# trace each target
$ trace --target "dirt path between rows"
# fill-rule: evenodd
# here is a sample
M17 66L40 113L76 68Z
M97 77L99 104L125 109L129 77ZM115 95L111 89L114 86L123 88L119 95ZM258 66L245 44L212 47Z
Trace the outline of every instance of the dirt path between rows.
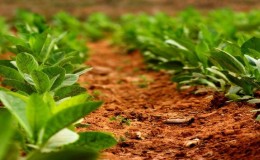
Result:
M242 103L231 103L223 104L223 98L213 92L206 92L196 95L190 90L179 93L176 89L176 85L170 82L170 78L166 73L150 71L146 70L145 66L139 53L124 54L117 48L109 46L106 41L90 44L91 56L87 64L95 68L90 72L81 77L80 82L83 85L99 99L103 100L104 104L101 108L85 118L85 123L90 125L86 128L79 128L78 131L95 130L109 132L113 133L120 141L118 145L104 152L103 159L116 160L134 160L185 159L204 160L213 159L217 160L221 159L226 160L255 160L260 159L260 123L254 120L254 113L250 112L256 107ZM187 119L188 123L178 124L166 124L165 120L176 119Z

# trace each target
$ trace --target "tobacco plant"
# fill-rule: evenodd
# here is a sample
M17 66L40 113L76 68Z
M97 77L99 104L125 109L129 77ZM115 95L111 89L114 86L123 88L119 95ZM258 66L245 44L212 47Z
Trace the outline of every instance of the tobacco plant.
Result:
M70 51L63 48L59 47L60 40L65 36L65 33L60 35L56 37L49 34L47 29L44 33L33 33L27 34L27 38L20 38L6 35L5 38L12 44L10 50L17 56L12 60L0 60L0 73L4 78L3 84L11 87L16 90L27 94L38 93L42 93L50 91L55 95L55 99L58 100L68 96L73 96L85 91L85 89L81 87L76 83L80 75L84 73L90 69L80 64L80 63L77 51Z
M81 94L61 101L55 102L52 96L48 92L41 94L33 94L27 97L18 93L4 90L0 90L0 99L5 107L0 109L0 118L6 118L7 122L3 129L7 131L1 133L7 140L11 138L14 130L16 130L16 135L14 140L22 146L22 150L27 154L26 159L30 160L43 159L47 159L54 156L58 159L62 159L63 155L61 153L71 157L70 159L80 156L86 157L83 159L97 159L97 152L111 146L115 145L116 141L111 135L100 132L84 132L76 133L74 130L73 123L74 123L96 109L101 105L101 102L89 101L89 95L85 94ZM0 158L4 156L8 148L6 148L7 142L4 141L1 145L5 150L1 150ZM15 117L11 118L10 113ZM93 156L91 158L85 156ZM81 155L75 155L75 153L79 154ZM16 125L11 125L12 123Z
M172 80L177 83L179 88L186 88L192 85L206 85L211 87L218 91L225 92L227 97L233 100L246 100L253 99L248 102L258 102L254 98L254 92L259 89L259 72L257 65L259 50L257 46L259 46L259 26L260 22L258 17L260 16L259 11L252 11L248 13L236 13L229 10L218 10L209 12L207 16L203 16L196 10L190 8L177 15L177 17L172 17L162 14L158 14L153 16L149 16L144 14L138 16L128 15L122 17L121 21L122 25L121 29L117 34L116 38L121 37L121 41L125 42L130 47L129 50L137 49L141 51L149 67L158 70L165 70L172 74ZM224 17L225 21L222 20Z

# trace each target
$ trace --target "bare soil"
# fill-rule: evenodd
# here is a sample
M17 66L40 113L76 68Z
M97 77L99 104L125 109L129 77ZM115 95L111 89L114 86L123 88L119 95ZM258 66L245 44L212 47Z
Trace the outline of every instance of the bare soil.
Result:
M96 43L90 44L91 56L87 64L93 66L94 69L80 78L80 83L96 96L96 98L104 101L103 107L86 117L84 123L89 124L88 128L79 128L78 131L103 131L113 133L120 143L116 146L103 152L102 158L112 160L151 160L172 159L217 160L221 159L226 160L256 160L260 159L260 123L255 120L255 113L251 112L256 106L243 103L225 103L225 98L220 94L202 87L198 88L205 91L198 94L194 94L195 88L180 92L176 90L176 84L172 83L168 74L163 72L158 72L147 70L140 54L136 52L129 54L123 54L119 48L110 46L108 42L104 41ZM188 121L180 124L167 124L176 121Z

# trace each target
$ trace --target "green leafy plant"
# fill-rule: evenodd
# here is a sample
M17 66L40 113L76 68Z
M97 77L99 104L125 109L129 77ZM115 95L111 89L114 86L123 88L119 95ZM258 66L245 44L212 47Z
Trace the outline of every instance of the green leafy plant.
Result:
M10 32L9 29L9 25L8 25L3 17L0 17L0 37L2 37L2 35L7 34ZM0 39L0 54L3 53L5 53L7 50L7 46L6 48L7 42L5 39L1 38Z
M116 121L120 122L121 125L125 124L129 126L130 126L131 121L129 121L131 120L120 115L117 116L111 117L110 120L112 121Z
M39 94L32 94L31 96L27 97L17 93L9 91L1 90L0 93L0 99L8 111L14 116L18 123L22 132L20 136L25 140L24 151L28 151L28 159L38 159L35 157L42 157L57 156L58 153L53 154L52 152L63 152L71 150L74 152L85 153L94 153L114 145L116 144L116 140L109 134L98 132L90 132L76 133L73 129L73 123L85 116L100 106L101 102L88 101L88 94L82 94L56 103L49 93ZM3 118L9 115L5 110ZM78 146L82 150L75 151ZM12 133L4 133L8 135Z
M78 57L76 51L68 51L58 47L58 43L65 35L64 33L58 37L51 36L47 30L46 32L29 34L26 38L19 38L11 36L5 36L9 41L13 43L11 51L17 55L14 60L1 60L0 63L1 68L0 73L4 78L3 84L10 86L19 91L23 92L27 94L31 94L35 92L39 93L43 93L49 91L54 92L56 99L61 99L67 96L72 96L85 91L85 89L77 85L76 83L80 75L88 71L89 68L79 64L77 61Z

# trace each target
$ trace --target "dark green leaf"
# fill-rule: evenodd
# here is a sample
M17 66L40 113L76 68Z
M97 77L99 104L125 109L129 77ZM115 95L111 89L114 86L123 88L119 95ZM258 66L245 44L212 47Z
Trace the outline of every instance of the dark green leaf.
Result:
M52 90L56 88L61 85L61 84L64 80L65 76L65 71L66 73L65 69L62 68L57 66L50 66L52 67L47 67L42 70L42 71L48 75L49 79L51 79L55 77L56 76L58 76L54 83L53 84L51 88L51 90Z
M58 89L55 93L55 100L59 100L64 98L74 96L79 94L82 93L86 92L86 89L81 87L77 85L71 85L73 86L68 86Z
M254 58L259 59L260 57L260 38L258 38L254 37L250 39L244 43L241 47L241 49L242 53L247 54L253 57ZM258 54L254 54L254 53L250 51L250 49L254 50L258 52Z
M87 150L76 148L72 149L68 149L59 151L58 152L42 153L38 151L33 152L32 155L26 160L97 160L98 158L98 153L94 151L90 150Z
M77 142L72 145L74 145L81 148L82 147L88 149L93 149L97 151L100 151L111 147L117 144L117 142L114 137L109 134L100 132L81 132L83 133L79 133L80 137L80 138Z
M224 70L228 70L235 73L240 74L246 74L246 70L242 63L241 63L234 57L230 54L224 51L219 50L218 52L212 52L211 57L210 55L210 60L214 63L216 63L220 65Z
M35 90L32 86L31 86L28 84L24 82L19 81L12 79L5 79L3 82L4 85L11 86L13 88L18 90L19 91L20 91L30 94L36 91Z
M7 79L11 79L23 82L24 80L24 78L22 76L16 69L4 66L1 66L0 64L0 75L6 78Z

